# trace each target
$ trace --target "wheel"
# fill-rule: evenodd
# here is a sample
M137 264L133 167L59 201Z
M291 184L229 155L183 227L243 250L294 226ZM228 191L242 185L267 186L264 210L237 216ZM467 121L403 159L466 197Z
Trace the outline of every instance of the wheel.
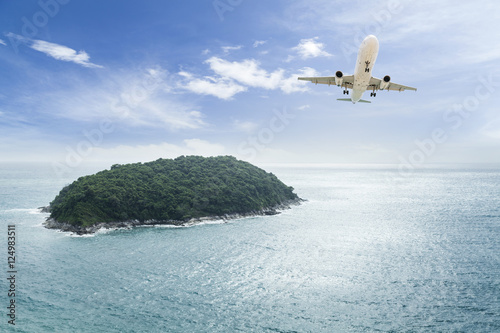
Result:
M373 97L376 97L376 93L375 94L374 92Z

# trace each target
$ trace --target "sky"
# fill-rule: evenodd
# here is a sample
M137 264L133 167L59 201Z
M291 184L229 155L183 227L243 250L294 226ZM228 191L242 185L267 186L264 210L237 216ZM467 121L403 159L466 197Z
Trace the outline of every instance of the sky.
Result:
M86 162L125 163L176 157L180 155L232 155L253 163L289 163L394 164L408 169L434 163L500 163L500 31L496 29L500 8L494 0L473 2L388 0L375 2L318 0L276 1L247 0L117 1L40 0L42 1L0 1L0 162L49 162L61 173ZM352 75L359 44L369 33L378 36L380 49L372 74L380 78L390 74L391 81L417 88L417 92L377 92L369 104L338 102L343 97L341 88L298 81L297 76L331 76L338 70Z

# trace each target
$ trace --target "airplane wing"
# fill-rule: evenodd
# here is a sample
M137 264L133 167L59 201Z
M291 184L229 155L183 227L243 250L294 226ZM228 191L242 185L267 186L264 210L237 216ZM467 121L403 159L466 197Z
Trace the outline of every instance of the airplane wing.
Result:
M411 90L415 91L418 89L411 87L402 85L391 82L388 83L388 86L383 89L380 88L381 84L384 80L376 78L375 77L371 77L369 84L367 87L367 90L373 90L374 87L376 91L377 90L387 90L400 91Z
M321 84L336 85L335 80L335 76L330 76L332 77L298 77L298 81L299 80L309 81L316 84ZM354 75L343 75L342 87L352 88L354 79Z

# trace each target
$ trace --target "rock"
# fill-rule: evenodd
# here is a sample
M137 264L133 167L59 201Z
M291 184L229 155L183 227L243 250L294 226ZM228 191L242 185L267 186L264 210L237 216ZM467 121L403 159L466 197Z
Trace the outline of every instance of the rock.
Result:
M39 209L41 213L50 213L50 205L46 206L38 207L38 209Z

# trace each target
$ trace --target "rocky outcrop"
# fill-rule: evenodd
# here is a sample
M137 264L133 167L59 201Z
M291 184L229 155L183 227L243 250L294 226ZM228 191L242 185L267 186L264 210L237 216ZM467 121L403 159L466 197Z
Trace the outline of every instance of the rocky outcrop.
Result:
M209 221L219 221L217 220L228 221L243 218L257 216L269 216L279 214L281 210L290 209L292 205L297 205L305 200L299 198L298 199L290 200L286 202L269 209L239 214L227 214L220 216L215 216L196 218L192 218L184 221L172 220L161 221L157 220L148 220L143 222L135 220L120 222L104 222L85 227L57 221L50 217L44 222L44 226L49 229L56 229L61 231L74 233L78 235L93 234L102 229L130 229L134 227L143 226L168 225L179 226L190 226ZM50 206L46 207L39 207L44 212L50 212Z

